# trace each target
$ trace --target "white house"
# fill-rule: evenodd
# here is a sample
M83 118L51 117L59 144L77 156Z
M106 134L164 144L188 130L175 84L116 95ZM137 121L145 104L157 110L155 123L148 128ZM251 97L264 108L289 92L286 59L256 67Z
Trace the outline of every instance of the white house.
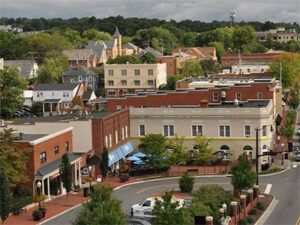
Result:
M24 101L23 105L26 106L27 106L31 107L33 102L33 91L31 90L24 90L23 93Z

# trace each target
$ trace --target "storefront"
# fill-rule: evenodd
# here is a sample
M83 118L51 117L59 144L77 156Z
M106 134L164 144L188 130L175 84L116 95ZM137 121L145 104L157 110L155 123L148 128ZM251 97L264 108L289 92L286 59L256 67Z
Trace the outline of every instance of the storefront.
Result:
M109 164L108 164L112 171L114 170L118 170L119 168L119 161L124 158L134 150L132 145L131 142L129 142L121 146L115 150L113 152L109 153Z

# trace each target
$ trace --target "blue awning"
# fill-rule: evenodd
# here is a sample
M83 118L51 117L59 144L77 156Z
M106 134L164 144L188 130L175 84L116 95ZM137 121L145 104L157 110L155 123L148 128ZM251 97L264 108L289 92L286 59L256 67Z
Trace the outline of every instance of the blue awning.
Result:
M114 151L110 153L109 154L109 162L108 166L110 166L115 163L117 162L124 157L133 151L133 147L131 143L129 142L121 146L117 149Z

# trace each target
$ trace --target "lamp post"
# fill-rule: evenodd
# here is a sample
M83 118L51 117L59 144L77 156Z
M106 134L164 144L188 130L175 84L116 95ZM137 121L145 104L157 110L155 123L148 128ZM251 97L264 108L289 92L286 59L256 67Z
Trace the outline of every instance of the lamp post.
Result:
M36 183L37 189L38 198L39 200L38 199L39 209L41 208L41 203L40 199L41 193L41 188L42 184L40 180Z
M228 204L224 203L223 202L222 207L224 211L224 217L225 219L227 215L226 214L227 205Z
M281 166L282 165L284 165L284 146L285 146L283 142L281 145L282 154L281 152L282 158Z
M92 166L87 167L89 168L89 179L90 177L89 182L89 191L91 191L91 183L92 175L91 177L92 170Z

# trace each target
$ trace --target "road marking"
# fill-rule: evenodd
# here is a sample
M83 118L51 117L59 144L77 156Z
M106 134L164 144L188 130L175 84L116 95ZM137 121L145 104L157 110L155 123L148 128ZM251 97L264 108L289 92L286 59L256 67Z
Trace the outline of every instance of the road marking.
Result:
M272 186L272 184L267 184L266 188L264 193L267 194L269 194L271 190Z
M295 225L299 225L300 223L300 216L299 216L295 224Z
M297 164L293 164L292 167L293 168L297 168Z

